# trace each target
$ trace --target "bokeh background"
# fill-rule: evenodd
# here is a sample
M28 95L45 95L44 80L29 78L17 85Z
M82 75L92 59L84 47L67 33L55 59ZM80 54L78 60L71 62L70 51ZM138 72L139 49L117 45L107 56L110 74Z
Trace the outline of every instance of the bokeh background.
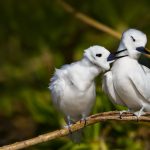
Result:
M61 65L79 60L82 56L84 49L96 44L104 46L111 51L115 51L119 43L119 40L103 32L89 26L78 20L72 15L66 12L62 6L55 0L1 0L0 3L0 146L34 137L40 134L46 133L62 127L64 124L63 118L52 105L50 93L48 89L49 80L52 76L55 68L59 68ZM100 150L117 149L150 150L150 124L146 123L106 121L86 128L85 130L83 142L79 145L74 144L66 137L58 139L31 147L26 149L33 150ZM82 12L103 23L117 31L122 32L128 28L136 28L141 30L146 33L149 40L150 32L150 0L128 0L124 1L116 0L115 1L111 0L65 0L77 10ZM97 92L97 99L96 104L93 109L92 113L121 109L121 107L112 105L108 98L103 92L101 86L101 77L96 78ZM150 62L149 59L142 58L142 61L149 66ZM150 48L149 42L147 46Z

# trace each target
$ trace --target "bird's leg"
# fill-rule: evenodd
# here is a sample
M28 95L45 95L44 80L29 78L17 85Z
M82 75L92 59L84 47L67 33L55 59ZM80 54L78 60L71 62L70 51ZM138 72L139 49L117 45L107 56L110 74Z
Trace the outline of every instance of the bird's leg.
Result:
M122 118L122 114L127 112L131 112L129 108L128 110L123 110L119 112L119 116L121 120Z
M82 114L82 118L81 118L80 122L83 121L84 121L84 128L86 125L86 121L87 123L86 116L85 114Z
M70 128L72 124L71 121L72 123L70 116L67 116L66 120L67 126L68 129L70 134L72 134L71 128Z
M144 110L144 106L142 106L142 107L139 111L135 112L134 111L134 115L137 117L137 121L139 121L139 118L140 116L145 114L146 113L142 110Z

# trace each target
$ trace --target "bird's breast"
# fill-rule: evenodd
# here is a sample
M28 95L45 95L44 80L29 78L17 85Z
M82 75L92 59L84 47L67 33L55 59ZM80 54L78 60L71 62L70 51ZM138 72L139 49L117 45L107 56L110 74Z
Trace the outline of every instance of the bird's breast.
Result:
M125 58L118 59L113 65L111 70L113 74L113 76L115 79L116 80L122 80L122 79L127 77L129 74L129 73L137 70L139 66L137 61L133 59L127 57L123 57Z
M73 116L77 114L81 114L87 111L90 111L95 101L95 87L93 83L91 86L91 87L84 92L73 89L71 89L65 90L64 96L62 100L61 99L61 103L60 106L62 111L66 113L64 114L71 114L69 115Z
M118 60L113 64L112 70L113 78L113 83L115 90L123 102L129 108L135 110L140 108L141 106L141 97L139 93L137 91L135 87L132 82L130 77L134 74L138 74L140 72L138 72L141 68L137 61L130 59L122 59Z

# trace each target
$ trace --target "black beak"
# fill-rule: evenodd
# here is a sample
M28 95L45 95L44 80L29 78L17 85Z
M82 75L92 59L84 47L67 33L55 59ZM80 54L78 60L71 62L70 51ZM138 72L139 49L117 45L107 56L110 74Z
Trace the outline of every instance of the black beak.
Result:
M136 50L140 52L145 54L149 54L150 56L150 52L148 51L149 50L144 47L137 47Z
M115 54L112 54L112 53L108 56L107 61L112 61L116 59Z

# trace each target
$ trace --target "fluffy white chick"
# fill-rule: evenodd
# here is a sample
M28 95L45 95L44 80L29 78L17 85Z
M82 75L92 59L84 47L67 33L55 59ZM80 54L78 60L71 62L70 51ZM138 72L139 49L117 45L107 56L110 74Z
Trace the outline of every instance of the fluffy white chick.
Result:
M51 80L49 87L50 91L51 89L52 100L54 104L57 108L64 116L68 127L74 122L78 121L79 120L85 120L86 122L86 118L89 114L95 102L96 93L95 92L95 87L94 78L101 72L110 69L110 65L107 59L111 53L103 47L99 46L92 46L84 51L84 55L82 59L79 61L72 63L71 64L62 66L60 69L56 69L54 76L51 79ZM74 142L79 142L81 138L80 131L71 134L71 136Z

